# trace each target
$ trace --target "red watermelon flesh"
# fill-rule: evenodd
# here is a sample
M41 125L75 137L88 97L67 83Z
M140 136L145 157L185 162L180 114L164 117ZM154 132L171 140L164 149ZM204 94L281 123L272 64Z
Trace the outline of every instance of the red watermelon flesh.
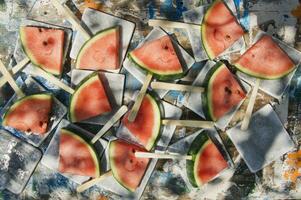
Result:
M243 54L235 64L236 67L243 72L256 77L266 79L275 79L280 78L286 75L292 71L295 67L295 65L288 55L276 44L270 36L265 35L260 39L249 49Z
M72 132L65 129L61 129L60 135L59 154L59 166L58 170L63 173L67 173L77 175L93 177L98 177L100 174L99 164L97 156L93 148L83 139L79 136Z
M150 160L149 158L135 158L135 151L140 151L145 152L145 150L138 146L126 142L122 140L115 140L110 143L109 150L109 156L110 164L113 175L118 182L130 191L134 192L139 185L144 175Z
M81 121L103 114L110 112L112 109L109 101L104 87L99 77L98 73L93 73L90 77L86 78L75 91L71 98L70 109L70 117L72 122L77 122Z
M204 184L208 182L214 178L216 176L223 170L229 166L215 145L210 140L206 143L205 143L201 150L200 149L201 153L197 156L200 156L196 159L195 168L197 171L198 178L201 183Z
M55 75L60 75L63 70L63 64L64 42L64 31L59 29L55 29L36 27L26 26L20 27L20 36L23 48L25 52L33 64L37 65L46 71Z
M34 94L36 95L31 95L19 100L11 106L9 110L5 114L3 122L3 126L9 126L14 128L18 130L29 134L34 133L32 134L42 135L46 133L47 131L51 111L52 103L52 96L49 94Z
M144 69L149 71L152 73L157 74L162 76L182 73L183 71L181 64L171 41L170 37L167 35L161 37L158 39L147 42L140 47L131 52L130 51L130 56L134 62Z
M201 29L203 46L207 53L209 58L212 59L216 58L218 56L231 46L242 36L243 36L244 32L242 28L239 24L236 19L228 8L222 0L216 0L206 13L204 17Z
M208 90L207 94L208 99L209 109L212 120L216 121L227 113L235 106L239 104L246 96L245 92L229 70L224 64L221 64L215 72L210 79L208 86Z
M101 32L96 35L84 44L78 55L76 63L76 68L80 69L99 70L113 70L119 68L120 62L120 32L119 27L114 27Z
M132 135L134 135L141 145L142 145L148 150L150 150L154 144L157 137L159 135L161 119L160 115L160 111L158 106L155 100L148 93L144 98L141 105L137 115L135 119L135 121L131 122L128 120L128 114L123 118L122 122L126 128L130 131Z

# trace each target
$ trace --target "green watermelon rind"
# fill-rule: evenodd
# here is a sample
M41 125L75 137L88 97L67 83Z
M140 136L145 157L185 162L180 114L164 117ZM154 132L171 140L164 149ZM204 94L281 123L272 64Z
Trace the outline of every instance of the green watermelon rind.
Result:
M39 67L43 70L51 74L56 76L60 76L62 74L59 71L55 70L48 69L44 67L43 66L43 65L38 63L31 52L26 47L26 45L25 34L23 30L26 26L21 26L19 30L20 37L21 43L22 48L25 53L30 60L34 65ZM60 28L59 30L61 30Z
M204 116L205 114L206 119L214 121L217 121L216 117L213 116L212 109L212 104L209 102L212 102L210 97L212 93L210 86L214 78L222 68L220 67L225 64L221 62L218 62L210 69L205 78L204 84L206 92L202 94L202 101Z
M116 144L117 140L113 141L111 141L109 145L109 155L110 165L112 172L112 173L114 177L120 185L121 185L129 191L131 192L135 192L136 188L131 188L123 182L119 176L118 175L116 166L112 163L114 163L111 158L113 157L115 142Z
M89 85L91 83L96 80L99 80L98 73L99 72L95 72L91 74L83 79L77 86L74 91L74 92L71 97L69 107L69 118L71 122L78 122L78 121L75 116L74 109L76 101L75 100L79 95L81 92L81 90L85 88L85 86Z
M3 126L7 126L6 121L6 120L10 113L14 110L21 104L25 101L29 99L52 99L53 97L53 95L49 93L42 93L40 94L35 94L23 97L18 100L5 112L2 123Z
M206 131L204 131L201 133L195 138L190 147L188 154L192 156L192 160L187 160L186 163L186 170L188 178L190 182L193 187L199 187L202 185L201 181L197 179L197 174L195 170L195 163L198 163L198 160L202 152L207 145L211 143L211 141L208 136Z
M75 67L76 69L80 69L79 64L80 59L82 59L82 56L86 49L89 49L91 44L92 44L96 41L112 33L112 32L119 31L119 26L114 26L116 27L111 27L100 31L98 32L91 38L84 43L79 51L79 52L76 59ZM83 59L85 59L84 57Z
M69 130L62 128L61 130L61 134L65 134L70 136L84 144L88 149L93 159L93 163L94 163L96 168L95 177L99 177L100 175L100 163L95 150L87 141L75 133Z
M182 78L185 74L182 69L178 71L169 71L165 73L165 74L161 72L157 72L148 68L145 64L130 52L128 55L128 57L134 64L145 72L148 73L152 74L153 76L159 80L166 81L178 79Z
M258 73L253 72L250 70L249 70L245 67L244 67L241 65L237 63L233 65L235 66L234 67L238 70L243 73L251 76L254 77L267 80L271 80L280 79L286 76L296 69L296 66L291 68L291 69L277 76L268 76L262 75Z
M204 17L203 18L201 26L201 31L202 45L207 55L210 60L214 60L218 55L214 55L213 51L212 53L210 49L210 48L207 44L206 39L205 41L206 26L204 22L207 20L208 16L210 17L211 12L214 5L220 2L222 2L228 9L231 14L232 14L231 9L229 9L228 5L222 0L215 0L210 6L206 12ZM234 16L236 20L237 20L235 16Z
M145 147L146 150L149 151L150 151L159 138L159 136L161 132L161 114L162 110L155 97L152 95L148 93L144 96L147 97L148 97L152 103L153 107L155 110L155 117L156 117L154 125L156 125L157 123L156 129L157 130L153 131L153 134L149 141Z

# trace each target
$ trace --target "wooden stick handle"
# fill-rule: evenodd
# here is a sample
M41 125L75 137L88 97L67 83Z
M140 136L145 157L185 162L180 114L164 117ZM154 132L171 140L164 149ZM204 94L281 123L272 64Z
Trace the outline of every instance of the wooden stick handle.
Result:
M98 177L86 182L83 184L77 187L76 191L79 193L80 193L88 189L96 184L105 178L110 177L108 176L112 176L112 174L111 170L107 172L99 177Z
M13 75L20 71L23 67L27 65L30 61L28 57L25 58L16 65L10 70L10 73ZM0 88L8 81L3 77L1 77L0 80Z
M3 77L4 78L5 78L10 85L18 96L18 97L22 97L25 96L25 95L16 83L9 71L8 71L2 61L0 61L0 72L2 73Z
M251 95L247 108L244 118L241 125L241 130L245 131L246 130L248 129L249 124L252 113L256 98L258 90L261 80L262 79L256 79L256 82L252 92Z
M93 144L101 137L116 123L128 110L127 106L123 105L123 106L119 108L119 109L112 117L102 128L93 138L91 141L92 145Z
M176 159L180 160L183 159L188 160L192 160L192 156L176 154L159 153L142 152L135 152L135 157L142 158L146 158L163 159Z
M44 78L54 84L58 87L62 89L71 94L75 93L74 92L74 89L70 87L64 83L59 80L59 79L52 75L46 72L40 68L38 67L33 67L33 69L30 73L34 76L40 76Z
M180 22L176 22L165 20L161 20L151 19L148 21L148 25L151 26L157 26L169 28L179 28L190 29L188 28L196 29L200 30L200 27L202 26L195 24Z
M208 121L192 120L176 120L164 119L163 121L162 119L162 124L165 125L183 126L189 127L202 128L210 128L214 127L214 122L212 121Z
M80 34L87 40L89 40L91 37L89 33L81 26L80 21L67 6L63 5L57 0L51 0L52 3L55 7L60 13L64 14L67 19Z
M172 83L160 82L152 82L151 85L152 88L155 89L172 90L180 91L195 92L200 92L200 93L204 92L204 88L202 87L194 86L179 84Z
M141 90L140 90L135 102L131 110L130 111L128 118L129 121L132 122L134 121L136 117L140 107L143 99L146 93L148 86L150 83L152 79L152 74L147 74L146 79L143 84Z

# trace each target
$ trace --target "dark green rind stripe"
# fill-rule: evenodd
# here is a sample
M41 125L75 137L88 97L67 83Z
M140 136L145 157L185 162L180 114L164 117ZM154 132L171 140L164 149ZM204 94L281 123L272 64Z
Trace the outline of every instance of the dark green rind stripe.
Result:
M192 155L193 157L193 159L191 160L187 160L186 163L186 169L188 178L193 187L198 187L197 183L195 179L194 172L194 164L196 157L196 156L202 147L206 142L209 138L207 134L207 133L206 129L205 131L201 132L194 140L191 145L189 150L188 155Z

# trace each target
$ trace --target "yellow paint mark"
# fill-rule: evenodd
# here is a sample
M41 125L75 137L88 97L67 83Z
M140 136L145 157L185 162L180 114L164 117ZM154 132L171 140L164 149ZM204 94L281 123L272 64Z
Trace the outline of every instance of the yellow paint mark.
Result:
M301 150L298 151L290 153L288 153L287 157L285 161L285 162L289 167L290 168L283 173L283 177L284 179L289 181L293 183L294 184L296 184L297 179L301 176L300 172L299 174L299 170L301 167Z
M97 0L86 0L84 1L85 7L88 7L93 9L97 9L97 10L101 9L102 6L100 2L97 2Z

